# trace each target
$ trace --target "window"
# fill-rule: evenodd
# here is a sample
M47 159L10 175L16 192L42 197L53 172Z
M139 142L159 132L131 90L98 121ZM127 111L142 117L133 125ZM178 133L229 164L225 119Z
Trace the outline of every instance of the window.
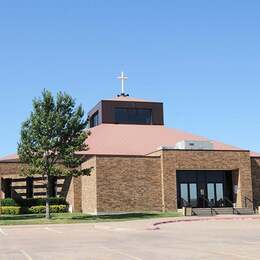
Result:
M99 118L98 111L93 115L92 116L90 119L90 127L94 127L98 125L99 123Z
M49 180L49 192L51 197L56 197L57 195L57 177L53 176L51 176L51 178Z
M26 197L29 198L33 198L33 178L31 177L27 177L26 180Z
M180 186L180 195L181 203L180 201L181 206L188 206L197 207L197 184L195 183L181 183Z
M195 183L191 183L189 184L190 196L190 203L192 207L196 207L197 205L197 184Z
M5 198L11 198L12 192L12 179L8 178L6 179L4 179L4 188Z
M184 183L180 184L181 200L182 200L181 202L183 206L187 204L188 204L189 200L188 191L188 184Z
M207 185L208 201L210 202L211 206L214 206L215 204L215 194L214 183L208 183Z
M127 124L151 124L152 122L152 113L151 109L145 109L125 108L115 108L115 121L116 123Z
M216 183L216 199L218 206L225 206L223 205L224 199L223 183Z

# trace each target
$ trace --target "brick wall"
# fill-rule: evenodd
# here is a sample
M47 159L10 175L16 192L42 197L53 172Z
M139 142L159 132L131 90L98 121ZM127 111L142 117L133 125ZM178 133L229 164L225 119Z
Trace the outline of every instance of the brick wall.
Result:
M7 163L9 162L4 163L0 162L0 175L3 177L11 176L15 175L19 175L21 171L21 164L17 163Z
M246 196L260 204L260 158L250 160L249 152L243 151L195 151L173 150L163 150L147 156L95 156L85 162L81 167L95 167L90 176L85 176L74 178L66 178L61 191L62 196L66 197L72 207L72 211L81 211L89 213L103 213L126 212L151 211L177 210L177 199L176 170L232 170L238 185L237 206L243 206L244 198ZM20 165L17 163L0 163L0 176L5 178L17 176L20 171ZM252 177L253 179L253 192L252 189ZM0 192L0 197L4 195Z
M164 200L166 210L177 210L177 197L176 174L176 170L227 170L238 171L239 175L238 182L237 207L244 206L244 198L245 196L252 200L252 189L251 168L249 152L245 151L193 151L171 150L162 151L162 163L164 186L165 197Z
M82 165L83 169L93 167L93 169L90 175L91 176L82 176L82 211L85 213L96 214L97 212L97 200L96 181L96 157L93 157L90 159Z
M162 211L161 196L161 172L160 157L142 157L120 156L97 156L96 161L96 175L97 197L97 213L128 212L155 211Z
M0 163L0 198L4 198L5 195L3 191L3 178L11 178L17 176L19 176L21 168L21 164L17 163L9 163L5 162L7 163Z
M12 198L26 198L27 194L26 193L26 177L20 175L21 171L21 164L17 163L0 163L0 198L5 198L4 189L4 179L8 178L12 178L11 190L12 188L11 194ZM74 196L74 190L73 194L68 192L70 190L71 192L73 186L70 177L66 178L62 177L57 177L57 195L67 198L74 206L75 202L71 200ZM33 197L36 198L42 197L46 197L46 185L44 180L40 177L33 177ZM77 205L72 207L76 207L78 209L82 206L77 204ZM76 185L76 182L73 183Z
M254 157L256 158L251 158L251 165L252 175L253 191L253 195L255 206L260 206L260 158L258 158Z

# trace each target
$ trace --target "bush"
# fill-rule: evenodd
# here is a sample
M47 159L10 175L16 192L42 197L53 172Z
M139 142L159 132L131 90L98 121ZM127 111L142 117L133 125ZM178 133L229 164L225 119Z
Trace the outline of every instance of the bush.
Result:
M6 198L4 199L0 199L0 205L3 206L18 206L18 205L14 199L10 198Z
M53 213L63 213L68 211L68 206L66 205L50 205L50 212ZM29 214L44 214L46 211L46 207L44 206L33 206L29 208L28 211Z
M30 198L28 199L23 199L18 201L18 204L23 207L41 206L45 206L46 204L46 198ZM49 198L50 205L67 205L65 198L61 197L53 197Z
M0 213L4 215L19 215L21 212L21 207L15 206L4 206L0 207Z

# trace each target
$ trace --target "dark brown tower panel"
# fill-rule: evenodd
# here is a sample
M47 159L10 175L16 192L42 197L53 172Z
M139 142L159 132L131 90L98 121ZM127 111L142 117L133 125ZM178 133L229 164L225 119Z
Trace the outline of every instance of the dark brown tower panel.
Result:
M163 103L159 102L134 101L128 101L126 97L126 100L102 100L88 113L90 123L90 127L93 127L102 123L117 124L130 124L153 125L164 125L163 114Z

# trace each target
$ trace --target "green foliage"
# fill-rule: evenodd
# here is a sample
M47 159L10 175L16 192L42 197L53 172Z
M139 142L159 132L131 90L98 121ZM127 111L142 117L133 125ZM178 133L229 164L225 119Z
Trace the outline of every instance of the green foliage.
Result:
M26 214L26 213L33 214L45 213L46 198L34 198L28 199L16 200L9 198L5 198L7 199L1 199L0 202L1 202L0 213L4 215L5 214L11 215ZM67 212L68 210L68 204L65 199L66 198L60 197L50 197L49 200L50 208L50 212L53 213L58 213Z
M37 175L48 176L71 175L69 176L88 175L91 169L80 170L80 166L84 160L83 156L74 154L78 151L82 151L87 149L85 141L89 134L85 130L88 121L84 119L84 112L82 106L76 107L74 99L65 93L59 92L55 99L52 95L50 91L44 90L41 98L33 100L33 110L29 118L22 125L20 141L18 145L18 154L21 161L30 167L23 168L23 174L27 176Z
M18 153L20 161L25 165L22 170L23 175L28 176L39 175L46 179L47 194L46 207L46 218L50 219L49 208L49 192L48 183L51 176L70 176L89 175L92 169L81 169L81 165L85 159L83 155L77 154L77 152L86 150L87 146L85 141L89 134L86 130L87 121L84 117L84 111L81 105L76 107L75 101L72 97L65 93L59 92L55 99L52 95L50 91L44 90L41 97L33 100L33 110L28 118L22 125L20 141L18 145Z
M15 206L4 206L0 207L0 213L4 215L19 215L21 212L21 207Z
M0 205L3 206L18 206L17 202L13 199L11 198L7 198L3 199L0 199Z
M24 199L17 201L18 204L23 207L41 206L47 205L46 204L46 198L30 198L28 199ZM67 205L65 198L61 197L50 197L49 200L49 204L52 205Z
M68 211L68 206L66 205L51 205L50 208L50 213L63 213ZM33 206L29 208L28 211L29 214L42 214L46 212L46 207L44 206Z

